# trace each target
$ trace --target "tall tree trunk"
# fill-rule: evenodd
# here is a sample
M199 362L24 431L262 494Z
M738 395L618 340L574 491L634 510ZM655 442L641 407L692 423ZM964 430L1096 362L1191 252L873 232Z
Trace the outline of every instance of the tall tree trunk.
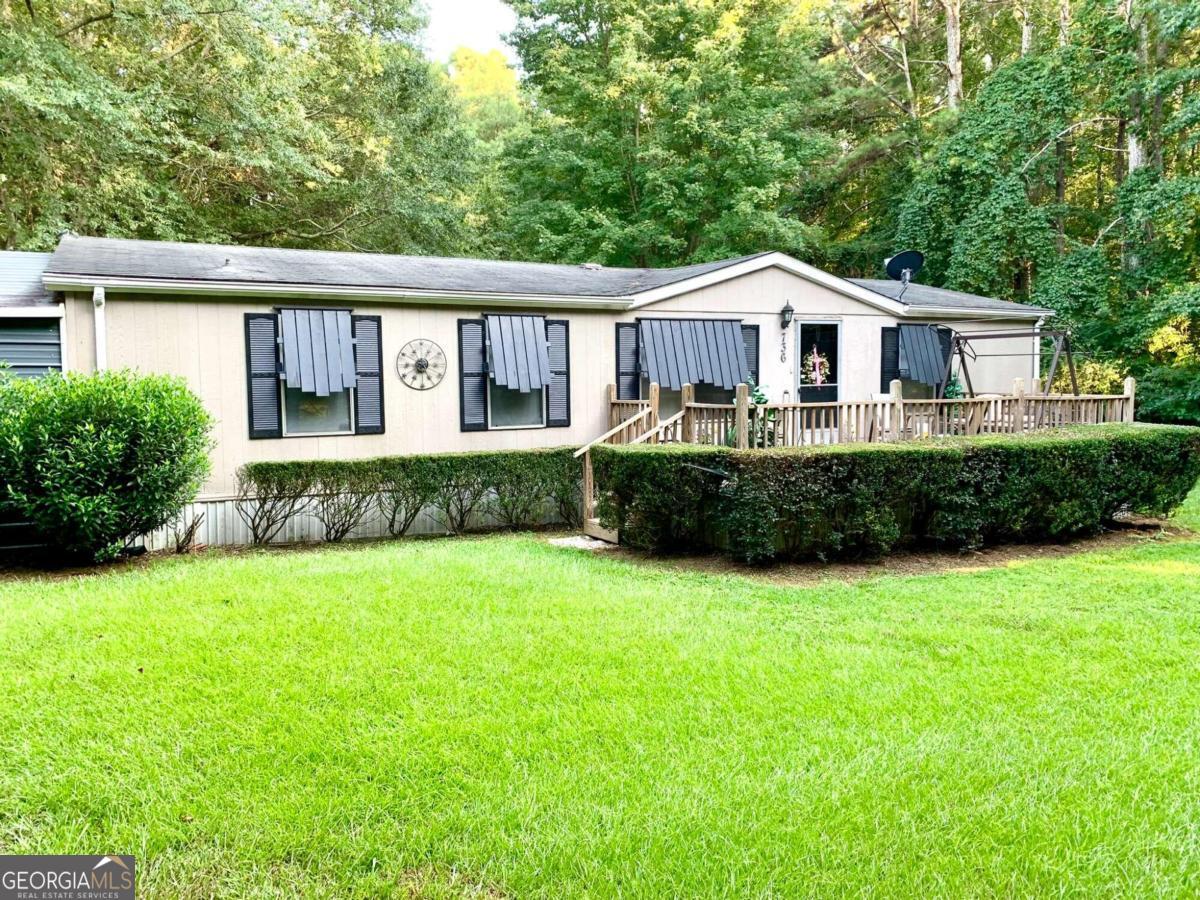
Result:
M1132 22L1133 10L1133 0L1129 0L1129 10L1131 18L1131 27L1136 27L1138 36L1137 63L1137 76L1139 80L1131 93L1129 103L1131 120L1127 132L1127 167L1130 174L1144 166L1146 161L1144 147L1142 141L1142 132L1144 125L1144 98L1140 81L1148 75L1148 28L1144 13L1139 23Z
M1025 0L1018 0L1015 11L1016 16L1021 26L1020 57L1028 56L1032 49L1034 33L1034 27L1028 4Z
M941 0L945 15L947 83L947 103L950 108L956 110L960 107L963 96L963 78L961 44L961 0Z
M1069 36L1071 21L1071 5L1070 0L1060 0L1059 5L1059 31L1058 40L1060 46L1065 46L1069 41Z

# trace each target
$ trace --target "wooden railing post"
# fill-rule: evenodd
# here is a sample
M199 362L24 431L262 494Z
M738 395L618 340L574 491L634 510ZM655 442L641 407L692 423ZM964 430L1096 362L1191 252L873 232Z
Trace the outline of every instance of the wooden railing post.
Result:
M660 391L659 383L651 382L649 386L648 397L650 412L648 423L648 429L653 431L658 428L659 422L659 413Z
M612 428L617 424L616 419L617 413L615 403L617 396L617 388L616 384L608 384L606 389L607 407L608 412L607 419L608 423L607 428Z
M1014 379L1013 392L1015 399L1014 422L1014 430L1018 433L1023 433L1025 429L1026 408L1027 404L1025 390L1025 383L1023 378L1018 377Z
M583 462L583 520L585 524L595 517L594 509L595 505L592 462L589 449L584 453Z
M693 384L683 384L681 391L681 402L683 417L681 421L682 441L689 443L694 442L694 410L690 407L695 401L695 389Z
M890 398L892 421L892 434L894 439L901 441L904 437L904 415L903 406L902 383L899 379L893 379L890 383Z
M1124 422L1133 422L1135 413L1136 381L1134 377L1130 376L1124 379Z
M749 434L749 394L748 385L740 383L736 386L735 401L735 434L736 438L735 445L737 449L747 449Z

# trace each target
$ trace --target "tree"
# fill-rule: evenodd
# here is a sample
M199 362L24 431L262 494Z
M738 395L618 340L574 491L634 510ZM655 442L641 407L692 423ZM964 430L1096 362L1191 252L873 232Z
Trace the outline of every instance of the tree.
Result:
M466 247L472 144L460 124L448 85L425 61L412 42L421 24L410 0L325 7L289 0L232 0L228 3L70 0L54 4L0 0L0 178L0 244L31 249L51 246L62 228L100 235L422 251L452 250Z
M813 35L785 0L623 0L583 5L567 0L514 0L519 17L515 38L534 108L530 134L509 146L504 165L510 190L503 232L508 253L538 259L590 261L641 266L670 264L740 254L771 247L802 253L817 240L818 231L788 213L788 200L815 167L836 153L833 138L811 126L811 104L819 95L824 75L813 63Z

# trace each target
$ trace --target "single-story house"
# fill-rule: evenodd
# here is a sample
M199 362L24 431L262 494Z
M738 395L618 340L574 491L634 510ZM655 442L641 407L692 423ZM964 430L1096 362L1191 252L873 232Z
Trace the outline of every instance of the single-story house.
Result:
M887 280L843 279L777 251L663 270L92 238L65 234L53 254L0 253L0 356L26 375L54 369L89 371L110 367L182 375L217 420L212 474L201 499L222 501L235 495L237 468L244 462L585 444L608 428L608 384L620 398L636 398L658 381L664 415L677 405L682 382L695 382L698 402L729 402L737 382L752 380L774 401L860 400L885 391L893 378L901 378L910 396L929 396L935 385L906 361L905 339L930 324L953 329L1024 331L1025 336L991 342L971 371L976 391L1010 392L1014 378L1035 376L1037 340L1029 335L1051 311L970 294Z

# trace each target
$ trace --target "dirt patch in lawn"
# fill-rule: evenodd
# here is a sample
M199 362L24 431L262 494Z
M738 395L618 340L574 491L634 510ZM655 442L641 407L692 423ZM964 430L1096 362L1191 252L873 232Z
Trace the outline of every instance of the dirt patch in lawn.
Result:
M905 576L959 572L966 573L1023 562L1055 559L1098 550L1110 550L1151 541L1173 541L1196 537L1195 533L1166 521L1138 517L1119 523L1098 536L1057 544L1005 544L974 551L900 551L879 559L858 561L783 563L761 566L745 565L718 555L663 557L621 547L604 554L608 558L677 571L741 575L783 585L814 585L830 580L849 582L884 576Z

